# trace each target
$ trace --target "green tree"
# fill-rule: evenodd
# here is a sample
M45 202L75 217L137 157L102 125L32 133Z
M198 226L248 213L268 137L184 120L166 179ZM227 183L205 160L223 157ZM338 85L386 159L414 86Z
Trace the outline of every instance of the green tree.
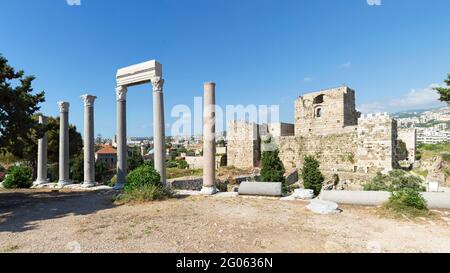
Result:
M302 178L304 183L304 187L307 189L314 190L315 195L319 195L322 189L324 180L324 177L320 170L320 163L312 156L307 156L304 158L304 162L302 172Z
M440 99L443 103L444 102L450 103L450 74L448 74L448 76L445 82L447 86L447 88L443 87L434 88L439 94L440 95Z
M95 178L96 182L102 182L103 177L108 170L107 166L106 165L103 161L99 160L95 162Z
M128 169L130 172L143 165L144 164L144 160L140 153L140 149L136 147L131 147L133 148L129 148L127 161L128 165Z
M25 76L23 71L17 71L9 65L6 59L0 55L0 152L4 153L9 152L15 156L23 159L25 150L32 141L33 136L31 132L33 128L41 137L44 131L43 127L39 125L33 117L40 109L39 104L45 101L45 92L33 94L32 82L36 78L33 76Z
M261 180L265 182L280 182L285 183L284 173L285 175L285 169L279 157L279 150L273 151L264 151L262 155L261 176Z
M59 128L60 124L59 117L57 118L49 117L47 125L48 131L48 159L49 163L57 163L59 160ZM77 130L76 126L70 124L69 129L69 152L71 159L78 157L82 153L83 147L83 142L81 134Z
M45 130L47 130L48 136L48 160L49 164L53 164L58 163L59 159L59 118L48 117L47 125L45 126ZM23 153L22 159L29 163L32 168L33 172L33 178L37 177L36 176L37 157L38 149L38 139L40 138L40 134L34 129L31 129L30 133L29 133L31 137L27 140L26 146ZM69 148L70 158L72 159L80 155L82 151L83 146L82 137L74 125L69 125ZM36 114L33 118L37 124L38 122L38 116Z
M78 155L70 160L70 178L73 182L78 183L79 183L83 182L84 178L84 156L81 154Z

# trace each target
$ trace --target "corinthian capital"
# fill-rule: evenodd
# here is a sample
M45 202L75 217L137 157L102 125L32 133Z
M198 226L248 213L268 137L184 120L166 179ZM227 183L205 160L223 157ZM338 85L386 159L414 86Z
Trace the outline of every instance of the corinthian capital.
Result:
M65 113L69 112L70 103L66 102L61 102L63 101L59 102L58 101L58 106L60 110L61 113Z
M94 105L94 103L97 98L96 96L91 96L93 95L84 94L86 95L82 95L81 98L84 103L85 107L93 107Z
M126 99L127 92L127 88L123 86L120 86L116 88L117 100L118 101L125 101Z
M163 91L164 79L163 79L160 77L153 77L151 80L153 87L153 91L156 92L161 92Z

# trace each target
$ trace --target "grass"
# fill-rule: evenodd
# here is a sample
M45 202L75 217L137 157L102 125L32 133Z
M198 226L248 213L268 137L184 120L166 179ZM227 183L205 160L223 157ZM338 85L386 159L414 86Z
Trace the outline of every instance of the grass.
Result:
M394 203L385 203L381 208L381 214L384 216L388 216L394 218L405 218L409 219L412 218L412 219L420 217L432 218L436 215L434 213L428 210L422 210L402 204Z
M427 176L428 178L428 172L429 174L428 170L420 169L414 169L414 172L419 175L426 178Z
M388 202L386 202L383 206L384 209L392 214L408 218L427 217L432 216L432 214L427 207L427 201L422 197L420 192L416 190L412 189L404 189L404 190L393 193Z
M121 204L133 202L137 202L139 203L159 200L163 200L169 198L173 196L173 190L157 185L147 184L149 185L145 185L127 190L123 193L117 196L114 201L117 203Z
M450 142L445 142L447 143L433 144L422 144L418 146L418 154L420 154L422 158L429 158L441 155L444 161L449 162L450 162Z
M203 174L203 170L201 169L196 170L186 169L172 168L168 168L167 171L167 175L168 179L172 179L185 177L196 176L202 176Z
M12 246L8 246L3 249L2 250L1 252L5 253L9 253L19 250L20 246L16 245L10 245Z

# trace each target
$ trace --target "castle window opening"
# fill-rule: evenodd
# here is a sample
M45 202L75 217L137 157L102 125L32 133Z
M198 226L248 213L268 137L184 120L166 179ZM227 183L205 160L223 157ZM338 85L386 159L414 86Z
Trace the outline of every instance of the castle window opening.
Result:
M323 111L321 107L320 107L316 109L316 115L315 113L316 118L321 118L323 114Z
M321 95L317 96L314 100L314 104L320 104L324 103L324 95Z

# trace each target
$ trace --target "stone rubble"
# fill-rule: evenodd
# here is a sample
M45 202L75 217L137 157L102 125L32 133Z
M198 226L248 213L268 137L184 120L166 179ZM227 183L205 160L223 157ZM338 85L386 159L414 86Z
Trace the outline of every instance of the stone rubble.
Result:
M307 207L309 210L315 213L320 214L326 215L331 214L336 214L342 212L337 208L339 207L337 203L315 199L310 202L310 203Z

